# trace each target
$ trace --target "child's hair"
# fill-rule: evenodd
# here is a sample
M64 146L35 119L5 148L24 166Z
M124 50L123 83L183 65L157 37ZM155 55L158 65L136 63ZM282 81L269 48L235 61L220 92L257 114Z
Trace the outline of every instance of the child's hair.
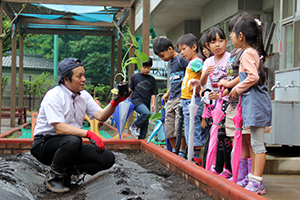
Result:
M153 43L153 50L156 55L157 55L162 52L167 51L169 47L172 47L173 50L174 48L171 40L167 38L156 38Z
M226 40L226 36L223 30L219 27L215 26L216 27L211 27L208 31L206 37L206 41L209 46L209 43L216 40L216 35L218 34L220 38L221 39L222 39Z
M228 31L231 32L232 31L234 26L237 21L242 15L241 13L240 13L236 15L229 21L228 26Z
M184 44L190 47L191 48L195 45L197 46L196 51L197 53L199 48L198 45L198 41L196 37L196 36L191 33L186 33L188 34L183 35L178 39L177 44L177 48L179 44L180 45Z
M268 57L268 55L264 49L264 46L262 36L262 32L261 25L258 25L258 24L254 18L248 15L249 16L241 16L237 21L233 28L233 32L237 35L241 32L245 37L245 41L251 46L257 50L259 54L259 56L263 56L262 61L261 61L259 66L260 78L258 82L258 85L262 85L265 83L266 79L266 70L263 63L265 62L266 57Z
M200 39L198 43L200 49L199 54L199 55L203 60L204 61L207 59L203 53L203 49L206 48L207 50L206 44L206 34L204 34ZM213 54L208 48L208 50L210 53L209 57L210 56L213 56Z
M151 67L153 63L152 58L148 56L148 61L143 63L143 66L147 67Z
M228 26L228 30L230 33L233 29L233 28L237 21L241 16L246 16L251 17L253 16L246 12L242 12L244 13L240 13L236 15L229 21Z

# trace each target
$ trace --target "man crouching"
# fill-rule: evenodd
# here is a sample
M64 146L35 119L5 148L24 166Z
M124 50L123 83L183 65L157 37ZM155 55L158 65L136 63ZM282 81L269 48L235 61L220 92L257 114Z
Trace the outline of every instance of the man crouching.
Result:
M95 102L90 94L84 90L85 80L85 70L83 66L87 62L81 62L74 58L67 58L59 63L58 70L59 76L57 81L58 85L48 91L44 97L41 103L37 120L34 132L34 139L31 149L31 153L37 160L46 165L50 166L50 176L46 184L47 189L57 193L70 191L70 187L71 176L85 173L93 175L102 170L110 168L115 162L115 157L113 153L105 148L101 139L94 133L88 130L81 129L84 120L85 114L91 119L95 118L100 121L104 122L111 116L118 104L129 96L128 86L122 90L120 90L118 95L107 107L103 109ZM89 144L82 144L82 137L88 138L93 145Z

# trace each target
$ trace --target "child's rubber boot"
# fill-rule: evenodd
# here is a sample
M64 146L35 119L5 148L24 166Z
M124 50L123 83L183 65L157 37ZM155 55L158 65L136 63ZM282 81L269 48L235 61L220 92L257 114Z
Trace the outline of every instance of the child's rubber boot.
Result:
M243 187L245 187L248 183L249 179L248 177L250 173L251 175L252 165L252 160L251 158L247 158L247 167L248 175L246 176L245 177L243 180L237 182L237 184Z
M248 159L246 158L240 158L239 166L238 175L237 182L243 180L248 173ZM232 177L228 180L233 181L233 177Z

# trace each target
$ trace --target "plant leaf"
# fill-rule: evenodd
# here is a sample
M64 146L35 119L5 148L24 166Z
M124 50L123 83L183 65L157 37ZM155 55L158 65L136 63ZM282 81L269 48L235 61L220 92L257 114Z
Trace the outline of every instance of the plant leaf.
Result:
M141 69L143 65L143 62L141 56L138 56L137 59L137 65L138 69Z
M130 35L132 42L136 49L137 48L138 48L139 45L137 41L135 36L130 33L132 32L128 31Z
M136 49L135 52L137 63L136 62L138 69L141 69L142 67L143 61L142 63L141 53L139 49Z
M157 112L154 116L150 115L152 116L148 119L151 120L157 120L161 118L161 113L159 112ZM152 114L152 113L151 112L151 114Z
M142 54L141 53L139 49L135 49L135 53L136 57L138 57Z
M137 59L134 57L130 57L126 62L129 60L130 60L130 64L131 63L137 64Z
M141 54L141 58L143 63L148 61L148 57L143 51Z

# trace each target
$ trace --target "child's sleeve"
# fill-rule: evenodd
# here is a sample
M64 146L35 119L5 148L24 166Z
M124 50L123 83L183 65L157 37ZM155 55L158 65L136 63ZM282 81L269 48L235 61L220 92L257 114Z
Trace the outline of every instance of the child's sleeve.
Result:
M181 57L179 60L179 62L180 66L184 69L186 69L187 65L188 65L189 61L184 59L184 58Z
M203 64L203 71L207 69L209 65L210 66L211 65L210 60L212 59L209 58L205 60Z
M152 91L152 95L157 95L158 94L158 90L155 78L153 76L153 84Z
M201 60L199 59L195 59L194 61L193 59L191 66L191 70L197 73L201 70L202 70L203 66L203 64Z
M242 55L241 60L242 69L241 68L240 73L242 70L247 74L247 78L238 84L236 86L236 91L239 95L243 92L245 91L253 85L259 80L258 70L256 66L259 64L259 57L250 52L245 52L243 56Z

